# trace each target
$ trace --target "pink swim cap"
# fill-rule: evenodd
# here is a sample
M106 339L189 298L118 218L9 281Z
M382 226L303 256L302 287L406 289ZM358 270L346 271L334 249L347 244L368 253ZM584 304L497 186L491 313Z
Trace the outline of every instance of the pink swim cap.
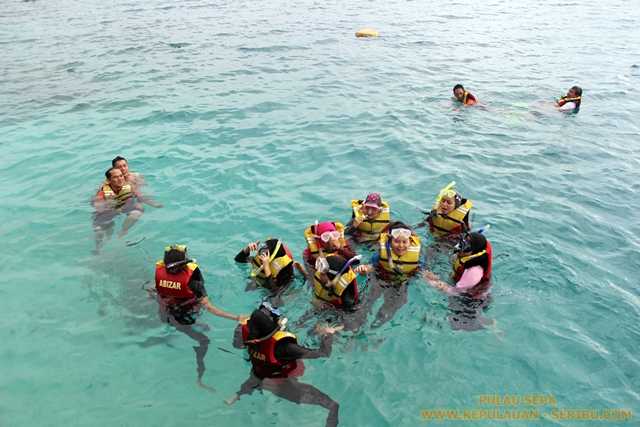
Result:
M317 225L315 229L315 235L320 236L324 233L328 231L334 231L336 230L335 225L331 222L322 222Z

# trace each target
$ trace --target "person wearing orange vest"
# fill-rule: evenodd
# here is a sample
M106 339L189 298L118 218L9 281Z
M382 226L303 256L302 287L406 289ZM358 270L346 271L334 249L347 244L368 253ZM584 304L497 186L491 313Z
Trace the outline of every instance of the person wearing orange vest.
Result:
M456 84L453 89L453 94L455 99L461 103L466 106L471 106L477 104L478 102L477 98L474 95L467 91L465 89L461 84Z
M433 287L452 297L459 298L450 301L463 308L457 308L450 320L455 329L465 329L470 330L479 329L473 324L477 324L476 319L479 315L479 309L487 307L490 294L492 270L492 245L481 232L471 232L462 236L460 242L456 247L456 255L453 262L453 271L452 278L455 284L451 286L442 280L434 273L428 270L423 273L425 280Z
M204 359L208 349L209 340L207 336L192 328L201 309L205 309L216 316L240 322L247 319L247 316L234 315L215 307L209 300L204 284L204 280L199 268L195 261L187 257L187 247L183 245L172 245L165 248L163 260L157 262L155 272L155 289L158 297L161 318L169 323L199 343L199 347L194 347L198 369L198 383L202 385L201 380L205 370Z
M302 383L297 379L304 374L304 365L301 359L311 359L329 357L332 349L333 334L341 329L340 327L318 326L315 331L321 336L320 349L311 349L298 345L296 336L286 330L287 320L278 308L273 306L268 302L262 302L247 321L238 326L235 331L233 344L235 348L246 348L252 366L251 375L240 387L239 391L225 401L230 406L244 395L248 395L257 389L270 391L276 395L296 403L304 403L322 406L329 411L325 426L337 426L338 420L339 404L327 395L311 385Z

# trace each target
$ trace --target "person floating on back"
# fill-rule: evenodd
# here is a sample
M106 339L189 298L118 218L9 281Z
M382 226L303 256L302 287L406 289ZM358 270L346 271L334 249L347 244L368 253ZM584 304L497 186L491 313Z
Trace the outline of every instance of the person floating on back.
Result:
M462 84L456 84L453 89L453 94L455 99L461 103L466 106L471 106L477 104L478 102L477 98L474 95L467 91L465 89Z
M578 113L580 109L582 90L579 86L572 86L568 91L566 95L559 98L555 103L556 108L560 111L564 112L573 113Z

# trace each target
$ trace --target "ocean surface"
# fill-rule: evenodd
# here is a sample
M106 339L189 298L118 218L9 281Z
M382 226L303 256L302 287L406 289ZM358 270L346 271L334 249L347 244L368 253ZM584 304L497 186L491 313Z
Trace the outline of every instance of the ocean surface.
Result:
M350 201L377 190L391 203L393 217L416 224L441 188L454 179L460 192L475 203L472 223L492 225L487 234L495 249L493 300L484 315L496 323L475 333L450 328L448 299L419 279L409 283L408 302L391 321L376 329L371 325L376 309L359 331L336 335L331 358L308 361L301 382L312 384L340 403L340 426L409 426L420 425L583 426L592 422L553 416L554 409L629 410L633 418L595 423L601 425L637 425L640 408L640 200L640 15L638 1L353 1L55 1L4 1L0 6L0 278L0 426L324 426L326 409L284 401L268 392L256 392L227 407L224 402L248 376L250 368L243 351L231 347L234 322L202 313L210 343L203 380L213 391L196 386L195 342L159 320L156 301L143 289L153 287L154 264L168 243L185 243L201 266L212 303L232 313L251 313L265 293L245 292L248 270L232 259L246 243L273 235L283 239L299 259L304 247L303 229L316 220L350 220ZM114 156L128 157L131 169L145 175L147 192L165 205L160 209L149 208L125 239L113 238L98 257L90 252L94 247L90 202ZM458 410L540 411L536 420L430 420L427 411L438 409ZM310 287L297 277L283 308L292 323L310 308ZM550 103L575 83L584 89L581 113L566 116L553 110ZM463 109L451 101L451 88L458 82L478 96L483 106ZM435 252L426 264L446 278L447 254ZM307 332L314 321L297 330L301 344L317 346L317 338ZM379 30L379 39L357 39L353 33L364 26ZM497 397L498 406L483 400L486 395ZM434 244L421 228L424 243Z

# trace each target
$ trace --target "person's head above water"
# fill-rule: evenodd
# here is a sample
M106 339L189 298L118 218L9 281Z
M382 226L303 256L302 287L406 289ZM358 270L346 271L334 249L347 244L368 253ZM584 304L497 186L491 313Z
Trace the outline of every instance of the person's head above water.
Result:
M187 249L186 245L174 245L165 247L163 261L165 265L166 270L171 274L175 274L179 272L184 269L187 264L192 261L187 256Z
M125 158L121 156L116 156L112 161L112 167L120 169L125 177L126 177L129 171L128 168L128 162Z
M336 228L334 223L330 222L322 222L317 225L315 229L315 233L318 238L320 244L323 248L338 249L342 247L341 239L342 235Z
M450 213L460 205L462 200L460 196L457 192L455 188L455 181L452 181L439 192L435 202L434 207L438 214L445 215Z
M459 252L466 255L471 254L475 254L481 252L486 249L487 245L487 239L482 233L478 232L471 232L461 237L461 241L459 244Z
M248 322L249 334L248 332L247 343L256 342L256 343L270 338L276 332L285 328L287 321L278 308L271 305L269 302L266 301L261 303L259 307L252 313Z
M574 98L581 97L582 95L582 88L578 86L572 86L568 91L566 96L569 98Z
M373 218L377 216L382 210L382 202L380 193L371 193L367 195L367 196L362 206L363 212L368 218Z
M459 84L456 84L453 88L453 93L454 97L460 101L462 101L464 96L465 89L464 89L463 85Z
M125 183L125 179L123 174L121 170L117 168L113 167L105 171L105 176L108 180L109 184L114 191L119 191Z
M393 252L398 256L402 256L406 253L409 248L411 244L411 237L413 233L412 229L407 225L400 221L396 221L389 225L387 232L389 233L390 237L390 245Z

